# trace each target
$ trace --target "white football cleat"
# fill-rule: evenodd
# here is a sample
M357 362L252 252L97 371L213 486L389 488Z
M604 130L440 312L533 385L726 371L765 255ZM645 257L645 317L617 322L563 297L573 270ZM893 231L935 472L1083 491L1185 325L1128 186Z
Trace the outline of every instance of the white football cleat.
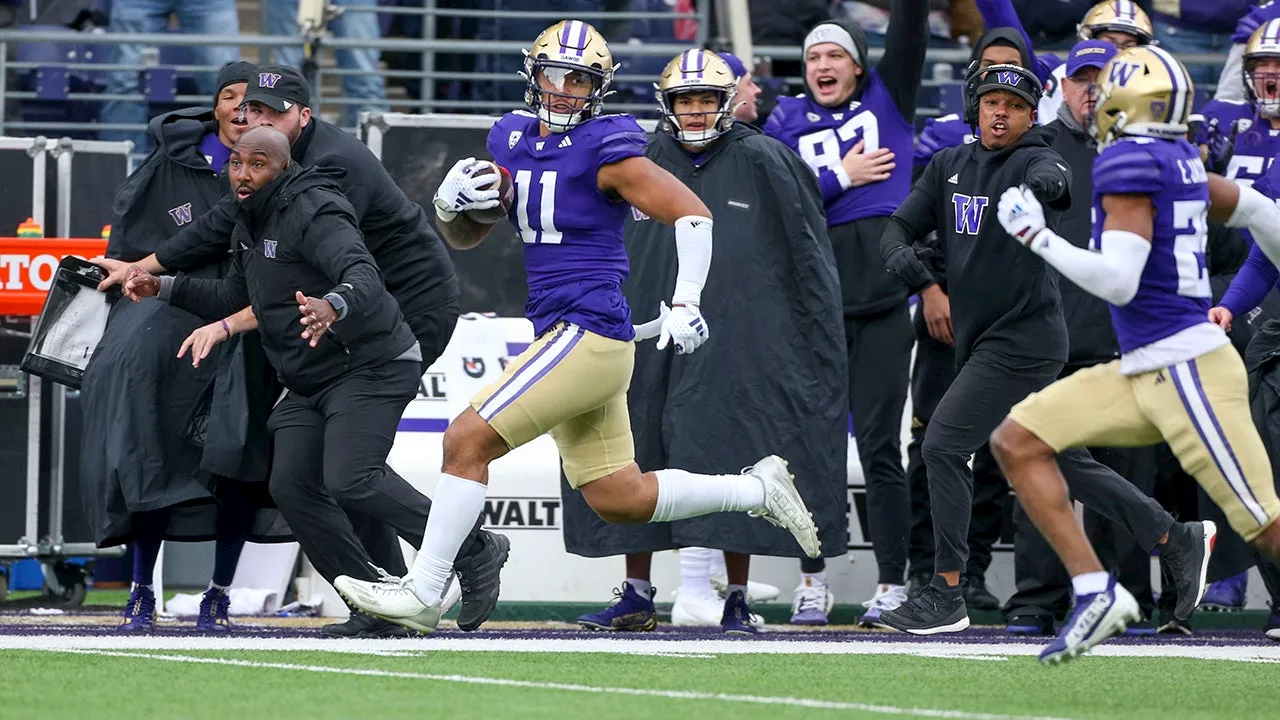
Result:
M431 633L437 628L445 606L446 597L430 606L425 605L413 591L407 578L385 577L378 581L363 581L344 575L335 579L334 587L343 598L365 613L423 633ZM461 592L452 602L456 603Z
M682 595L678 589L671 594L675 599L671 613L672 624L679 626L721 626L724 607L724 600L714 594L690 592ZM749 619L753 625L764 627L764 618L758 614L751 613Z
M820 554L820 544L815 524L794 483L794 478L789 472L786 461L774 454L764 458L745 471L763 482L765 502L761 509L747 512L749 516L762 518L774 525L789 530L809 558L817 558Z

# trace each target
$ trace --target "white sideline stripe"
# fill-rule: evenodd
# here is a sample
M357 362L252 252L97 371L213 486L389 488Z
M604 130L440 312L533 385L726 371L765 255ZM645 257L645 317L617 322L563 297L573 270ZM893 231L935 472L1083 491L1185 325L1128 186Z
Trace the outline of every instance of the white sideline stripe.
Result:
M976 656L1034 656L1042 649L1040 644L1010 643L890 642L877 641L851 642L756 640L748 642L717 640L631 640L616 638L523 639L519 638L482 639L426 636L412 639L362 639L217 637L145 636L85 636L52 634L29 636L0 636L0 650L113 650L300 651L362 654L445 651L468 652L602 653L649 656L669 653L724 655L909 655L938 654L961 660ZM1270 641L1258 632L1258 645L1237 646L1103 644L1091 650L1089 656L1112 657L1177 658L1258 662L1280 662L1280 643Z
M683 700L724 702L860 712L957 720L1065 720L1046 716L1016 716L923 708L910 708L792 697L741 695L692 691L679 691L581 685L450 674L435 674L250 661L227 659L94 650L68 650L54 652L126 658L140 658L160 661L323 673L432 681L440 682L607 695L615 695Z

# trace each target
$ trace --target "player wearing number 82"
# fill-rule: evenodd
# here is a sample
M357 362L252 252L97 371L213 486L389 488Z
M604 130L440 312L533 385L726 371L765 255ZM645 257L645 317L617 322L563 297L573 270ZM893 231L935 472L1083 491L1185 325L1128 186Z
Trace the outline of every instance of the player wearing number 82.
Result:
M1093 252L1073 245L1046 226L1039 202L1022 187L1007 188L999 202L998 219L1007 232L1083 289L1109 301L1122 358L1081 371L1042 390L1015 406L991 439L992 447L1029 516L1054 548L1072 577L1076 608L1057 639L1040 654L1045 663L1071 658L1123 629L1138 613L1132 597L1106 573L1074 519L1054 455L1084 446L1140 446L1167 441L1180 462L1224 511L1234 531L1273 557L1280 555L1280 510L1265 450L1250 416L1244 365L1223 331L1207 319L1212 294L1203 261L1208 217L1251 230L1259 247L1272 259L1280 257L1280 208L1255 190L1206 173L1198 151L1185 140L1193 90L1185 69L1172 55L1151 45L1121 51L1103 69L1092 131L1103 148L1093 168Z
M486 145L495 162L510 172L517 192L509 218L523 239L530 294L526 312L534 327L536 342L511 362L497 381L477 394L445 432L442 474L421 549L408 576L372 583L341 577L334 585L343 596L369 613L427 633L437 626L451 559L484 505L489 462L549 431L557 445L567 479L605 521L634 524L677 520L723 511L747 511L788 529L810 558L820 554L816 528L781 457L767 456L742 475L700 475L676 469L642 473L636 464L626 398L634 361L634 341L653 335L636 333L621 285L629 271L622 230L629 205L660 222L674 225L678 264L671 309L656 320L659 350L671 344L678 354L693 353L709 338L708 325L698 309L711 260L712 219L706 207L688 187L646 157L647 137L632 116L600 113L616 68L604 38L585 22L567 19L543 31L525 56L526 100L530 110L506 114L492 128ZM484 189L492 180L475 175L481 163L466 157L449 171L434 200L446 240L457 247L473 247L492 227L466 219L466 211L495 207L498 191Z
M818 179L841 285L848 364L849 406L867 491L868 527L878 566L877 593L870 603L873 608L891 607L904 589L911 504L901 453L901 420L908 392L910 357L914 336L905 289L882 270L878 244L889 218L910 192L915 103L924 68L929 6L928 0L896 0L892 5L882 58L874 66L870 61L865 33L856 23L829 21L815 25L802 42L806 93L796 97L780 97L763 130L798 153ZM823 624L831 602L822 561L802 561L802 596L796 606L796 622Z

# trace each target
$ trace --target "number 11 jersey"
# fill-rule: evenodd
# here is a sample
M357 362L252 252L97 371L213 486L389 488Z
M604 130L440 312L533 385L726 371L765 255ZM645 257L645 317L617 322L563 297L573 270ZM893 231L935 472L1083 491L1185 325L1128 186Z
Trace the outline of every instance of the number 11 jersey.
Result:
M494 160L512 174L516 198L509 217L522 239L529 292L525 313L539 336L560 322L570 322L602 336L623 341L633 340L631 316L620 286L630 270L623 240L624 222L630 208L624 200L612 198L598 187L597 176L600 167L645 154L648 137L631 115L605 115L581 123L567 132L541 136L539 118L525 111L515 111L498 120L488 134L487 148Z

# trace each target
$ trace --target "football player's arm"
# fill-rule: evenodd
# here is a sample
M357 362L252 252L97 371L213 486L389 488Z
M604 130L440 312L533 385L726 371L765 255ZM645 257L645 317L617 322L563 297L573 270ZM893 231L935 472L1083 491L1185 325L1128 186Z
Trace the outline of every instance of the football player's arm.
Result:
M438 214L436 225L447 243L455 249L460 250L472 249L481 243L494 226L473 221L463 213L459 213L451 220L445 220Z
M1209 218L1233 228L1245 228L1251 233L1257 246L1274 265L1280 266L1280 209L1274 201L1254 189L1211 173L1208 177L1210 200Z
M1142 193L1109 194L1102 197L1102 206L1106 216L1101 237L1101 253L1078 247L1046 227L1042 208L1032 192L1024 186L1020 188L1009 188L1001 197L998 215L1004 229L1082 289L1114 305L1121 306L1128 304L1136 295L1151 247L1155 209L1150 196Z
M601 166L598 172L598 184L601 189L618 195L638 210L651 218L675 227L678 266L673 305L698 305L710 266L712 251L712 221L710 211L696 194L668 172L644 156L635 156Z
M1217 100L1246 101L1244 86L1242 78L1244 43L1232 44L1223 66L1213 99Z
M896 0L891 6L890 17L885 39L885 51L880 62L876 65L876 70L901 116L910 123L915 116L916 98L922 79L929 33L928 19L929 11L929 0Z

